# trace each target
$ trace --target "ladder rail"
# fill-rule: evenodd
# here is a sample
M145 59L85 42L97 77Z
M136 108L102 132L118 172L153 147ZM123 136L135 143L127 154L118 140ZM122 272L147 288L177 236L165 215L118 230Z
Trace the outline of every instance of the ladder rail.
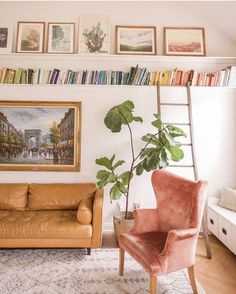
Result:
M191 146L191 150L192 164L186 165L182 164L178 165L171 164L170 167L174 167L193 168L193 172L195 181L199 180L198 168L197 168L195 144L194 133L193 124L192 105L192 101L190 84L189 81L186 87L187 93L187 103L165 103L161 102L161 98L160 83L157 83L157 109L160 119L161 117L161 106L187 106L188 110L188 123L164 123L165 125L169 124L182 125L187 125L189 128L190 139L190 143L185 144L187 143L181 145L187 146ZM204 210L202 222L203 233L205 244L207 256L210 260L212 256L207 228L206 211Z

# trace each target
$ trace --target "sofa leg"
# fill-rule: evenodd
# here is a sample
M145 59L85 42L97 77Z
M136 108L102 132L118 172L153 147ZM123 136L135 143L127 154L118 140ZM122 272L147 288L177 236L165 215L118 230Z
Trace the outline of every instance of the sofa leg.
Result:
M87 255L91 255L91 248L87 248Z

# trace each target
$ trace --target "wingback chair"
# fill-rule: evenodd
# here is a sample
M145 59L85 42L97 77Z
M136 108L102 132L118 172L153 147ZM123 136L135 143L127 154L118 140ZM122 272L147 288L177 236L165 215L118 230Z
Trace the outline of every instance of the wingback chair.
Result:
M194 293L198 293L195 281L194 270L195 256L197 240L204 208L207 184L205 181L192 181L176 175L164 170L155 170L152 175L152 183L156 198L157 208L153 209L138 209L134 211L135 223L133 229L128 233L121 235L119 240L120 250L120 258L119 273L122 277L124 270L124 264L125 250L150 274L150 293L153 294L157 292L157 276L176 271L187 267L192 289Z

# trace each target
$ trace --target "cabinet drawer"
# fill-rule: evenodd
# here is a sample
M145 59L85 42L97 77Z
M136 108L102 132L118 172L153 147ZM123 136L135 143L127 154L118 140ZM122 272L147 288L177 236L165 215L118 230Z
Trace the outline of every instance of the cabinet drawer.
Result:
M219 239L229 248L231 248L232 229L232 225L230 223L220 216L219 215L218 220L219 220L218 225Z
M209 231L211 231L214 235L218 237L218 217L217 213L215 213L212 209L208 208L207 219L208 227Z

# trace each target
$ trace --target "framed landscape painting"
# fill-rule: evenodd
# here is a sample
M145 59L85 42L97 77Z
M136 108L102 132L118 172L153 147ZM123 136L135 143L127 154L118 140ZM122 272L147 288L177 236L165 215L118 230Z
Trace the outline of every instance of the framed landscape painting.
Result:
M43 22L18 22L17 41L16 52L21 53L42 53L44 49L44 41L45 23Z
M17 170L40 171L78 171L80 166L80 153L81 103L65 102L37 102L9 101L0 101L0 170Z
M164 51L165 55L169 55L192 56L206 56L205 36L205 32L204 28L188 27L164 27Z
M74 46L75 28L75 24L73 23L48 23L48 53L74 53Z
M119 54L130 54L151 55L155 55L156 53L156 27L152 26L116 26L116 53Z
M103 17L99 16L91 17L80 17L79 32L79 44L78 48L79 53L84 54L106 54L110 53L110 17Z
M6 24L4 24L0 23L0 54L9 53L11 53L12 49L12 43L13 33L13 29L12 25Z

